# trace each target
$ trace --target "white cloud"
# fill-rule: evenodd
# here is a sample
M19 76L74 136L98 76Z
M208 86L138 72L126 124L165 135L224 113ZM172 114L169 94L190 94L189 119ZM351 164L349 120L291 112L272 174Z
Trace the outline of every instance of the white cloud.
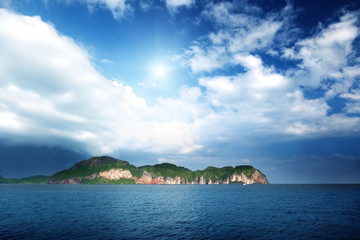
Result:
M189 123L201 117L210 111L207 105L198 101L202 95L201 90L197 87L193 87L191 88L183 86L185 87L180 88L180 99L166 99L159 97L157 100L157 104L151 108L152 113L157 113L162 115L164 119L168 119L169 121L176 120L180 120Z
M262 73L258 73L260 77L254 77L251 71L245 74L231 77L200 78L199 84L205 87L208 99L213 106L220 107L220 110L199 120L199 125L204 131L203 139L212 138L227 142L242 141L246 140L267 138L276 136L277 140L285 139L291 136L310 136L331 135L339 130L332 123L333 118L327 117L327 112L329 108L324 99L306 99L303 94L299 89L293 90L287 84L288 79L283 79L281 84L259 87L252 82L260 78L272 81L272 75L278 75L270 72L265 68ZM351 129L355 125L346 123L341 126L345 129ZM205 129L214 129L210 136ZM359 122L359 118L355 121Z
M114 64L114 62L108 59L104 59L106 58L102 59L101 58L101 63L108 64Z
M346 113L350 113L359 114L360 112L360 101L356 101L358 102L352 102L346 103L346 105L345 110L348 112Z
M18 116L17 116L13 113L9 111L7 111L1 110L0 115L0 128L3 129L4 129L4 131L10 132L22 130L24 128L24 124L18 120Z
M134 2L136 1L130 0L67 0L65 1L61 0L57 0L66 4L70 4L76 1L80 2L87 5L89 11L93 13L96 9L101 8L109 10L112 14L115 19L120 20L127 16L132 15L134 11L135 7ZM180 7L184 7L189 8L193 7L195 4L195 0L165 0L166 7L172 15L177 12ZM138 6L141 11L146 12L152 9L158 9L164 7L155 1L151 0L138 0ZM2 5L9 6L12 0L2 0L5 1ZM42 0L47 4L49 4L47 0ZM5 3L9 2L9 4Z
M360 89L356 89L352 90L352 91L348 93L344 93L340 95L343 98L345 98L353 100L360 100Z
M212 3L208 4L202 14L204 18L214 22L215 28L219 30L215 32L211 32L207 35L197 40L180 58L186 65L191 67L192 71L196 73L203 72L210 72L237 64L232 60L236 54L248 54L252 51L265 48L270 46L278 32L284 24L281 20L277 20L277 16L269 14L265 19L252 14L246 14L238 11L246 9L244 8L234 9L236 4L228 2L221 2L216 4ZM258 8L255 12L257 14Z
M327 90L325 96L328 100L338 95L343 96L341 95L347 94L350 90L350 93L353 89L354 91L353 86L356 82L358 77L360 77L360 64L357 64L353 66L347 66L342 68L337 72L333 72L329 74L331 76L328 76L334 80L334 82L330 83L330 84L326 82L322 84L324 89Z
M202 14L205 19L208 19L214 23L215 27L219 31L216 33L210 33L209 37L213 44L225 44L228 50L233 53L239 52L246 53L250 51L266 47L273 42L275 36L281 29L287 25L287 20L289 14L293 14L291 10L291 5L288 4L280 13L270 13L263 17L261 8L246 1L240 1L236 2L229 2L209 3L206 7Z
M189 8L195 4L195 0L166 0L166 4L168 9L171 11L176 11L177 9L178 8L184 6L188 8Z
M210 19L217 26L228 28L232 28L247 27L247 25L250 29L252 25L255 25L258 20L257 18L245 13L239 12L244 9L244 5L249 6L245 3L241 7L231 2L220 2L215 4L212 2L206 5L206 7L202 13L203 17Z
M132 7L127 2L129 1L125 0L79 0L85 2L90 10L91 11L98 7L109 9L113 15L114 18L118 20L122 18L127 14L131 13L132 9Z
M129 2L132 2L128 0L57 0L57 1L62 3L63 4L69 5L75 2L79 2L87 5L89 11L92 12L96 11L98 8L102 8L108 10L112 13L114 19L120 20L128 15L131 15L133 11L133 8ZM54 1L43 0L44 4L47 6ZM140 2L140 7L146 6Z
M233 32L233 37L229 41L229 50L232 52L248 52L256 49L260 49L265 47L269 45L272 41L275 35L280 28L282 24L280 22L269 20L263 22L259 25L252 28L246 31L242 30L238 30Z
M140 149L148 151L162 151L189 152L202 147L197 142L197 132L191 122L193 117L201 115L192 103L197 101L201 94L200 90L193 88L184 88L181 93L184 98L179 100L165 99L158 100L158 105L148 106L145 100L134 93L131 87L107 79L96 71L91 63L89 54L70 38L60 34L49 24L42 21L40 17L29 17L20 15L1 9L0 14L0 77L0 132L15 135L42 144L46 144L57 138L57 143L69 144L73 142L94 154L104 153L118 149ZM178 118L168 117L176 111L180 113ZM171 110L172 106L176 106L176 110Z
M190 59L189 60L189 64L191 68L194 72L200 72L205 71L210 72L216 69L218 69L224 66L226 62L226 61L223 60L225 51L225 48L221 47L215 47L208 49L205 50L197 46L193 46L190 51L186 53Z
M142 0L139 2L139 6L141 10L145 12L149 11L152 7L153 5L153 1L151 0Z
M287 58L302 60L302 64L291 71L281 72L270 66L265 66L261 58L253 54L253 50L263 50L267 53L276 51L272 49L275 38L282 26L289 26L286 16L282 19L273 14L264 18L257 18L255 14L248 14L234 11L235 4L228 2L224 2L216 4L210 3L202 14L213 22L215 26L222 29L199 38L183 55L194 73L208 72L212 73L216 70L223 70L230 66L239 66L239 71L229 75L214 74L210 76L198 78L199 85L205 88L204 94L209 104L215 107L215 111L198 120L197 124L201 131L201 141L206 142L208 138L220 142L234 143L252 139L271 138L276 136L277 140L295 137L321 137L338 136L358 134L360 119L342 114L327 115L331 107L327 104L328 100L339 94L344 98L356 98L353 93L348 93L356 78L360 76L357 65L353 66L348 66L348 58L352 50L352 43L358 35L357 20L357 15L349 13L341 17L339 22L331 24L313 36L295 43L296 47L283 49ZM316 87L322 86L326 91L326 96L308 100L299 86ZM352 102L346 104L347 113L358 113L358 103ZM330 86L320 85L323 79L336 79ZM210 134L206 129L214 129ZM285 15L286 9L279 15ZM220 52L213 49L225 49ZM276 57L276 53L271 56Z
M327 28L323 28L320 32L313 36L298 42L294 48L284 50L284 57L289 58L298 59L303 62L298 66L302 69L301 71L295 70L295 74L299 80L304 85L314 87L314 88L322 86L322 82L332 78L339 78L345 67L348 67L348 58L352 51L352 43L359 33L357 25L358 17L356 13L347 13L341 17L339 22L330 24Z
M205 87L207 91L207 96L210 102L215 106L219 106L232 109L239 109L245 104L253 103L252 104L271 101L273 97L277 96L278 97L283 95L290 86L289 81L287 78L279 74L275 73L273 69L264 67L260 58L251 55L247 56L237 55L233 61L246 67L246 72L244 73L233 76L219 76L200 78L199 81L199 85Z
M360 89L352 89L350 92L344 93L339 96L341 97L348 100L346 103L345 109L347 113L359 114L360 112Z

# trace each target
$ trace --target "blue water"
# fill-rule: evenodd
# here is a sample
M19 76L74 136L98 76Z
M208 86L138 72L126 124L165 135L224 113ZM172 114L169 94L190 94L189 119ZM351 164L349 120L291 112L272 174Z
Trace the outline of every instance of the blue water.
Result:
M156 239L349 239L360 239L360 185L196 185L90 185L0 185L0 239Z

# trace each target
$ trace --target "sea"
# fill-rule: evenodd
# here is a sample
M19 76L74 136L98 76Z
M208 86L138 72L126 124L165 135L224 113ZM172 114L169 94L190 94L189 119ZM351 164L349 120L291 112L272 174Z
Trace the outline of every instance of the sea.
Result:
M353 184L343 185L223 185L32 185L0 184L0 239L360 239L360 185Z

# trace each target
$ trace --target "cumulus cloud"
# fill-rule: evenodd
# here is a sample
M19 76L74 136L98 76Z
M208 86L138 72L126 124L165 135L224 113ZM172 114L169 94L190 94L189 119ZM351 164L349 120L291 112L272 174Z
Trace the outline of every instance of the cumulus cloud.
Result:
M184 7L190 8L194 3L195 5L195 0L166 0L166 4L167 8L171 11L176 11L179 7L186 6Z
M132 11L132 7L130 5L127 0L80 0L84 2L85 2L91 11L99 7L109 9L113 15L114 18L119 20L120 19Z
M284 49L284 57L288 58L301 60L301 63L297 66L301 69L296 69L294 73L303 85L310 86L314 88L319 87L324 87L328 84L327 80L332 79L336 80L334 86L328 86L328 94L330 98L337 94L342 85L346 85L346 89L342 89L342 91L346 90L352 83L347 81L355 79L349 75L349 57L353 50L353 42L360 32L356 25L358 21L358 13L346 13L345 15L341 16L339 21L331 24L327 27L323 27L317 34L306 39L300 41L295 44L295 46L289 49Z
M236 52L248 52L254 50L263 48L269 45L273 40L275 35L284 24L280 16L275 14L269 14L264 18L257 15L262 12L261 9L244 1L243 5L227 2L221 2L216 4L212 3L208 4L202 14L206 18L214 22L215 26L219 29L217 33L211 33L209 37L213 44L226 44L228 50L233 53ZM288 7L285 8L287 11Z
M235 4L234 2L222 2L216 3L210 2L205 8L202 13L204 17L209 19L218 27L232 28L243 27L247 27L248 24L253 25L259 20L247 11L246 10L250 9L243 6L252 6L243 1L239 1L239 4ZM261 12L261 8L256 8L255 13ZM243 9L246 12L242 12Z
M360 131L360 118L356 116L350 116L345 113L358 113L359 107L354 83L359 76L359 67L356 63L351 66L349 59L353 50L352 44L359 34L357 25L358 19L357 13L346 13L336 22L324 27L317 33L302 40L296 41L290 36L291 41L287 40L282 28L288 29L292 17L288 16L293 10L289 4L278 13L272 13L260 18L261 9L255 7L243 10L234 2L209 3L202 14L203 18L213 23L215 31L199 38L180 57L191 69L194 74L199 74L198 83L204 90L204 97L214 109L214 111L195 122L201 130L201 141L206 142L210 139L214 141L230 143L249 141L253 139L269 139L310 138L355 135ZM265 65L260 54L269 54L273 57L278 57L280 62L284 57L301 63L284 71L280 71L274 66ZM350 101L346 103L345 112L329 115L331 108L326 101L339 95L343 98ZM325 91L325 95L314 98L307 98L303 87L312 89L321 86ZM219 70L225 70L230 67L234 68L229 75ZM282 49L284 55L279 56L277 51ZM285 44L273 45L284 40ZM285 47L292 42L293 47Z
M220 106L232 109L240 109L243 103L271 101L274 96L283 94L289 86L289 80L285 77L273 71L275 70L264 67L260 58L250 55L247 56L237 55L234 61L245 66L247 71L234 76L219 76L199 78L199 84L207 89L207 95L209 99L214 106Z
M347 100L346 104L345 109L346 112L352 114L359 114L360 112L360 89L351 89L349 92L343 93L339 96Z
M95 70L91 61L91 56L72 39L57 32L53 26L45 22L39 17L30 17L20 15L1 9L0 14L0 88L0 131L10 136L23 136L22 139L32 140L44 145L54 139L64 142L68 141L73 142L80 148L85 148L94 154L110 152L116 149L140 149L148 151L163 151L188 152L202 147L196 142L196 131L192 125L190 117L169 117L169 101L177 106L176 110L190 116L197 116L196 109L191 108L192 101L196 101L202 93L196 88L183 88L181 93L187 100L159 99L158 104L150 107L143 98L137 96L130 86L107 79Z
M237 4L230 2L221 2L216 4L212 3L207 4L202 14L203 19L213 22L214 26L217 31L211 32L207 35L199 39L186 51L182 54L182 58L185 65L190 66L193 72L197 73L202 72L211 72L215 70L222 69L234 65L233 59L235 54L246 54L253 51L269 47L273 42L276 35L281 28L285 24L279 15L270 14L264 18L257 15L261 11L255 6L246 3L247 8L241 7Z
M227 62L223 59L226 58L225 52L225 48L221 46L217 46L206 48L208 49L203 49L198 46L192 46L190 50L185 53L189 59L188 63L190 66L193 72L212 72L213 70L222 68L226 63Z

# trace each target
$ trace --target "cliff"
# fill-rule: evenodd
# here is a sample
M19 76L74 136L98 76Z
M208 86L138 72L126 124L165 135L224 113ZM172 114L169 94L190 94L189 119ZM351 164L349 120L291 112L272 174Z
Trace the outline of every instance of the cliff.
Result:
M242 166L218 168L214 167L209 167L203 170L192 171L186 168L167 163L150 166L150 165L140 167L136 167L125 161L119 160L109 157L95 157L77 163L72 167L66 170L61 171L51 176L48 183L53 184L238 184L268 184L266 176L257 169L249 165Z

